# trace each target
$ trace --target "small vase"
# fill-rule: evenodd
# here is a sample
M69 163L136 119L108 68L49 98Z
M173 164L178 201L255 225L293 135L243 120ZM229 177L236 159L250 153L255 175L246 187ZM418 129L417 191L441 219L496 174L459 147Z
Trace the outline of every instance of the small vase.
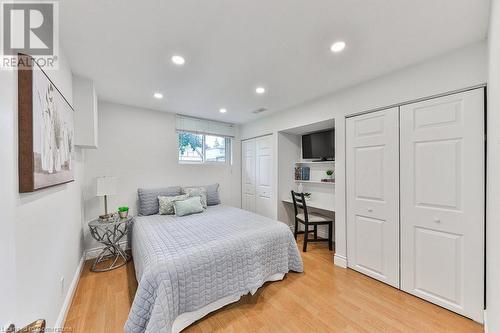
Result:
M119 213L119 217L122 218L127 218L128 216L128 210L126 211L120 211Z

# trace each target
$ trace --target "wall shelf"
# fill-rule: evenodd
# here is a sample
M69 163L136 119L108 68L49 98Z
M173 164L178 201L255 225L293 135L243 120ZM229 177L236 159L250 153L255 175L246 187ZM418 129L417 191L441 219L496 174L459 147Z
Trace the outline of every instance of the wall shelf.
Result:
M296 166L298 164L304 164L321 165L326 165L331 164L329 165L335 164L335 161L322 161L318 162L306 161L299 161L295 162Z
M307 180L295 180L295 183L302 183L317 184L334 185L335 185L335 182L325 182L321 181Z

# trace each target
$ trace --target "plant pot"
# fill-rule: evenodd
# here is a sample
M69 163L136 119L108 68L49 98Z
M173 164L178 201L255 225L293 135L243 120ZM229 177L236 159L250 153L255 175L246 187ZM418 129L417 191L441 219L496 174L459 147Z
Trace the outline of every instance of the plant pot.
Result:
M117 212L119 213L119 217L122 218L127 218L128 216L128 211L119 211L121 212Z

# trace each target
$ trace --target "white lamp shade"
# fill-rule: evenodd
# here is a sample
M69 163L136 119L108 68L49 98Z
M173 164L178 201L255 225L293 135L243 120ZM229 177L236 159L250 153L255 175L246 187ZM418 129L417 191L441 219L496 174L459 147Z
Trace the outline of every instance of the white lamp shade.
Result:
M113 177L97 177L96 195L99 196L112 195L116 194L117 190L117 178Z

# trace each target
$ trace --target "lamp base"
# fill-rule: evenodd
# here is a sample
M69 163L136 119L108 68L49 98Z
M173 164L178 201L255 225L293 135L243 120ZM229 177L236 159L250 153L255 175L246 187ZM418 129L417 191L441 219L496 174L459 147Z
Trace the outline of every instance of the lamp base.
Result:
M108 214L100 215L99 218L100 220L107 221L115 217L113 216L116 214L110 213L112 214Z

